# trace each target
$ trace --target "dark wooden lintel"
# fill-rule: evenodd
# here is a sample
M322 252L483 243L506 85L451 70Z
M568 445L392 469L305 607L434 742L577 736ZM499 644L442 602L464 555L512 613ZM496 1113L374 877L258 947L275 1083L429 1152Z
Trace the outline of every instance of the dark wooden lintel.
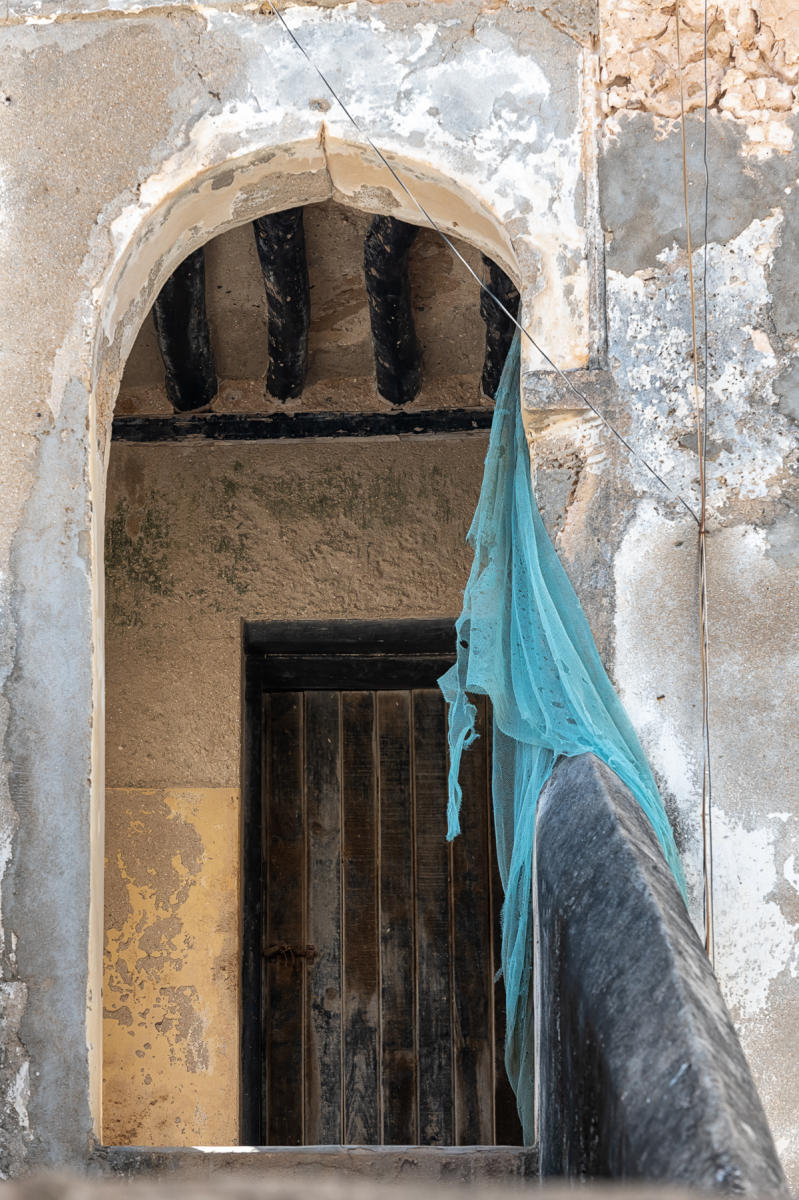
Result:
M200 247L182 262L163 287L153 306L153 316L159 347L164 364L167 396L175 411L184 412L204 407L211 403L218 389L217 379L206 310L204 249Z
M455 644L455 616L447 618L404 618L391 621L352 619L280 621L258 620L245 622L242 635L244 651L249 655L291 654L348 655L353 653L438 655L450 652Z
M253 222L256 245L262 272L268 307L268 348L267 391L281 401L301 395L304 386L307 368L310 315L310 293L302 208L296 207L262 217Z
M411 246L418 233L417 227L391 217L375 216L366 235L364 246L364 269L369 305L378 392L392 404L401 405L411 402L418 393L421 385L421 358L414 325L408 270L408 257Z
M507 354L511 344L515 328L514 323L485 291L481 291L480 302L480 314L486 326L486 349L482 377L482 387L484 394L493 398L497 390ZM488 273L487 285L514 318L518 318L520 295L513 282L499 266L484 255L483 261Z
M486 409L442 409L412 412L342 413L290 413L280 412L264 415L207 413L188 416L121 416L114 419L112 436L115 441L150 443L203 439L221 441L248 441L465 433L490 429L493 411Z

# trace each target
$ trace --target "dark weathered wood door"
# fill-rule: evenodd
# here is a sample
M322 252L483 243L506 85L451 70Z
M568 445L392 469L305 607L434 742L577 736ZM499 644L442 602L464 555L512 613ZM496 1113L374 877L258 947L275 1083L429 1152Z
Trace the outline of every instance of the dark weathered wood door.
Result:
M522 1141L514 1104L502 1066L502 983L496 984L499 890L494 862L489 795L490 753L486 701L478 700L481 739L464 758L464 835L448 846L445 839L447 753L445 705L437 687L392 685L398 681L425 682L441 661L411 668L407 652L398 671L384 654L371 662L374 688L366 676L316 661L313 671L305 663L308 684L358 681L359 687L292 687L292 671L264 678L260 690L262 894L260 909L260 1139L265 1144L490 1144Z

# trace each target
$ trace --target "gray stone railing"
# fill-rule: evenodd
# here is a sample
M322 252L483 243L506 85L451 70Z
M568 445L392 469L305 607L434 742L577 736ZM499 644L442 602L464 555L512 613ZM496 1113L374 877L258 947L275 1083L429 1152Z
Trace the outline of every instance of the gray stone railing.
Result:
M653 832L631 793L605 765L589 754L560 762L542 793L537 814L534 895L537 947L536 998L539 1146L542 1175L653 1179L737 1193L785 1194L787 1189L763 1110L714 975Z

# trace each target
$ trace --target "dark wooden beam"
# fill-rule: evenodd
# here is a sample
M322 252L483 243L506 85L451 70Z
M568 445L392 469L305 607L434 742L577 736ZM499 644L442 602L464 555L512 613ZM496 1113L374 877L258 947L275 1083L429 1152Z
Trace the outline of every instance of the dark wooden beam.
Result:
M158 343L164 364L167 396L175 411L184 412L208 406L217 393L218 385L207 317L205 297L205 268L204 251L201 247L186 258L163 287L153 306L153 314Z
M391 436L465 433L490 429L493 412L487 409L445 409L411 412L344 413L282 412L264 415L210 413L192 416L121 416L114 419L112 436L115 441L138 443L173 442L188 439L204 439L220 441L253 441L319 438Z
M349 655L357 652L379 655L455 655L455 617L443 618L405 618L397 620L368 620L352 619L280 621L246 621L243 628L243 648L248 655Z
M375 216L366 235L364 247L364 266L374 350L378 392L392 404L403 405L413 400L421 387L421 358L414 325L408 271L408 254L418 231L417 227L389 217Z
M493 399L496 393L507 354L511 344L515 328L514 324L485 291L481 291L480 312L486 327L486 349L482 377L482 391ZM484 255L483 261L488 273L487 284L491 291L504 305L514 318L518 318L520 300L519 293L512 281L500 267Z
M299 396L303 390L307 368L310 315L310 294L302 207L296 207L262 217L253 222L256 245L261 266L268 307L268 351L267 390L274 397L282 401Z

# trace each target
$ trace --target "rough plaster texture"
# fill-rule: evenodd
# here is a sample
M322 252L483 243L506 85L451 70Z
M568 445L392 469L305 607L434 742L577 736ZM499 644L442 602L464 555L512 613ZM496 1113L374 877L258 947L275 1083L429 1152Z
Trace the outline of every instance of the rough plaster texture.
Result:
M241 625L243 619L439 617L457 612L469 565L465 536L478 495L486 436L243 445L115 446L111 452L107 496L107 744L103 1139L110 1144L232 1145L238 1139L238 899Z
M110 6L71 0L9 0L0 21L0 295L3 344L0 360L0 678L4 749L0 786L4 1023L0 1066L2 1171L37 1162L85 1163L100 1116L99 1000L104 756L103 536L106 433L124 364L160 284L190 249L267 211L334 200L351 210L415 217L409 201L322 92L322 85L276 24L247 4ZM392 3L288 7L286 17L445 230L500 261L520 284L528 326L686 499L696 496L696 443L690 415L686 270L680 229L681 177L673 119L673 21L659 3L508 5ZM797 171L791 152L795 122L795 4L712 5L711 191L709 279L711 413L710 540L711 658L716 765L718 970L794 1187L799 1181L799 1129L794 1110L796 1006L796 774L785 771L795 706L792 636L796 590L796 383L799 372L799 306L796 299ZM527 350L523 399L545 515L655 767L681 840L697 910L697 720L694 531L675 504ZM688 32L685 53L695 75L696 37ZM361 376L352 403L374 402ZM187 786L235 783L183 775ZM745 681L746 709L734 701L734 683ZM329 395L322 379L313 385L314 404ZM692 150L693 198L702 190Z
M239 771L241 621L261 619L390 618L456 615L470 564L464 537L478 496L486 438L477 434L464 437L390 439L244 445L152 446L115 445L109 475L107 553L107 765L109 786L236 786ZM168 690L156 685L168 678Z
M707 252L710 320L708 478L711 707L715 828L716 968L790 1175L799 1166L799 1141L789 1080L796 1077L795 1042L789 1031L799 1017L799 997L795 991L797 916L793 890L785 874L797 808L797 788L789 748L795 745L796 595L797 431L787 384L794 362L796 301L782 282L794 268L793 215L794 168L785 160L771 164L771 172L745 162L743 140L714 118L710 130L717 168L730 202L715 206ZM609 367L618 391L623 429L681 496L697 506L696 431L690 396L690 336L685 255L677 243L680 176L664 176L658 150L673 153L673 135L658 143L651 115L626 117L630 142L608 140L601 176L603 205L610 216L607 287ZM629 511L622 539L613 551L615 671L623 698L645 744L681 838L696 924L701 925L700 777L696 532L693 521L666 507L642 469L626 464L623 472L650 496ZM642 194L622 212L618 172L647 127L650 148L639 165ZM656 206L648 202L656 178L661 185ZM702 251L696 251L695 268L702 272Z

